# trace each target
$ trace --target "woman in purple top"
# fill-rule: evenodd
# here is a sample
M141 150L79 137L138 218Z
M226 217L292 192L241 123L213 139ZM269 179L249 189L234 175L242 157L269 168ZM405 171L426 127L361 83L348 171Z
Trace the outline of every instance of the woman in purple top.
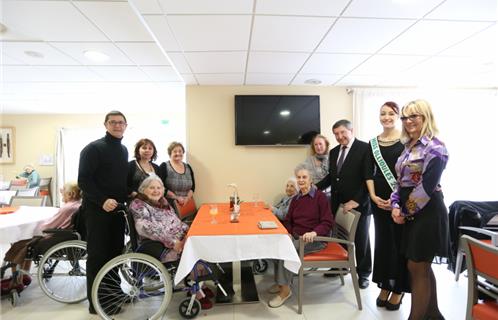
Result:
M314 242L315 236L329 236L333 225L333 220L328 199L324 193L311 184L311 175L304 165L299 165L295 171L299 192L292 198L287 216L285 217L284 224L289 233L293 238L295 247L298 248L299 244L299 237L302 236L305 243L304 250L305 254L313 252L319 251L325 248L326 244L322 242ZM275 267L275 284L267 290L270 293L277 294L268 302L269 306L274 308L279 307L292 295L290 287L293 275L289 270L285 269L283 260L277 260Z
M392 216L395 223L404 224L401 245L401 251L408 260L407 264L411 280L412 300L409 320L430 319L444 319L438 308L435 276L430 265L435 255L446 256L447 252L448 226L447 210L443 200L443 196L439 182L448 160L448 153L446 147L436 136L438 132L430 105L425 100L417 100L408 103L402 110L401 117L403 124L402 139L406 147L396 163L397 184L390 198L392 207Z

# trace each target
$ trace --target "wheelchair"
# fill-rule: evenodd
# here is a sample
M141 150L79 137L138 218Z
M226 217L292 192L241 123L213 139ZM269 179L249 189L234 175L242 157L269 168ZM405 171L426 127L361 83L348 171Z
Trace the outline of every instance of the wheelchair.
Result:
M194 279L190 281L185 281L185 287L174 290L172 280L177 267L175 263L164 264L153 256L147 253L147 249L138 245L138 238L132 215L123 204L116 212L124 215L127 227L126 232L129 237L133 252L117 256L105 264L97 274L92 287L92 301L97 314L104 319L124 318L129 319L161 319L165 313L171 300L174 291L187 292L191 294L179 304L179 312L181 316L187 319L195 318L201 310L201 303L195 298L198 292L202 292L202 285L205 280L213 280L225 295L226 293L215 277L209 265L205 262L199 261L194 269ZM200 276L197 271L197 265L201 264L207 271L208 275Z
M51 236L35 237L31 239L22 240L13 245L19 244L19 248L26 247L26 254L22 263L5 260L1 269L2 287L2 295L10 294L11 305L15 307L18 303L22 291L28 287L31 282L30 266L32 261L38 266L37 277L40 288L50 298L61 303L77 303L86 299L86 244L81 238L76 230L51 229L42 231ZM12 268L12 277L4 279L7 268Z

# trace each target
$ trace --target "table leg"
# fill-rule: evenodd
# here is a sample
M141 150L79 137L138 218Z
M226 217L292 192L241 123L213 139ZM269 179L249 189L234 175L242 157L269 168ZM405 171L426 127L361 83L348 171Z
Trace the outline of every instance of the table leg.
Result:
M222 264L225 273L224 277L220 278L222 284L228 294L226 298L219 289L216 298L216 303L225 304L234 304L255 303L259 302L259 299L252 271L252 261L237 261L237 262Z

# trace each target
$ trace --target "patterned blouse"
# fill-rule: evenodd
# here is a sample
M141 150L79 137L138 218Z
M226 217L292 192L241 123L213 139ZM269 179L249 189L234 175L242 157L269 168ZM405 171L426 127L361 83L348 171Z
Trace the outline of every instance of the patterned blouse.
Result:
M184 163L185 168L185 172L183 174L176 172L169 161L161 164L159 171L160 171L160 175L163 180L165 188L166 188L165 192L170 191L174 192L178 196L187 196L190 190L195 191L195 181L193 171L190 165Z
M401 208L401 214L405 216L414 215L423 209L430 200L432 194L437 191L441 190L439 183L443 171L448 161L448 153L444 143L435 137L431 139L426 136L422 136L411 149L406 145L395 166L398 178L396 187L390 198L393 207ZM406 197L404 194L407 189L409 192Z
M164 198L160 201L160 207L154 206L147 202L136 197L130 204L130 210L135 221L135 225L139 238L139 243L146 239L148 239L161 242L166 248L173 249L175 242L183 239L188 231L189 227L178 218L173 209L169 206ZM180 255L175 250L170 250L162 258L162 262L174 261L179 259Z

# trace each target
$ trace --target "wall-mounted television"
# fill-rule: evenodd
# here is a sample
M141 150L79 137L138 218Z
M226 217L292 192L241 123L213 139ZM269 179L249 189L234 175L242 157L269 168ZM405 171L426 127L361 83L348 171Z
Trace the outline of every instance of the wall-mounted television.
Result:
M235 95L235 145L253 145L262 146L285 145L304 145L309 144L312 137L316 134L320 132L320 101L319 96L315 95Z

